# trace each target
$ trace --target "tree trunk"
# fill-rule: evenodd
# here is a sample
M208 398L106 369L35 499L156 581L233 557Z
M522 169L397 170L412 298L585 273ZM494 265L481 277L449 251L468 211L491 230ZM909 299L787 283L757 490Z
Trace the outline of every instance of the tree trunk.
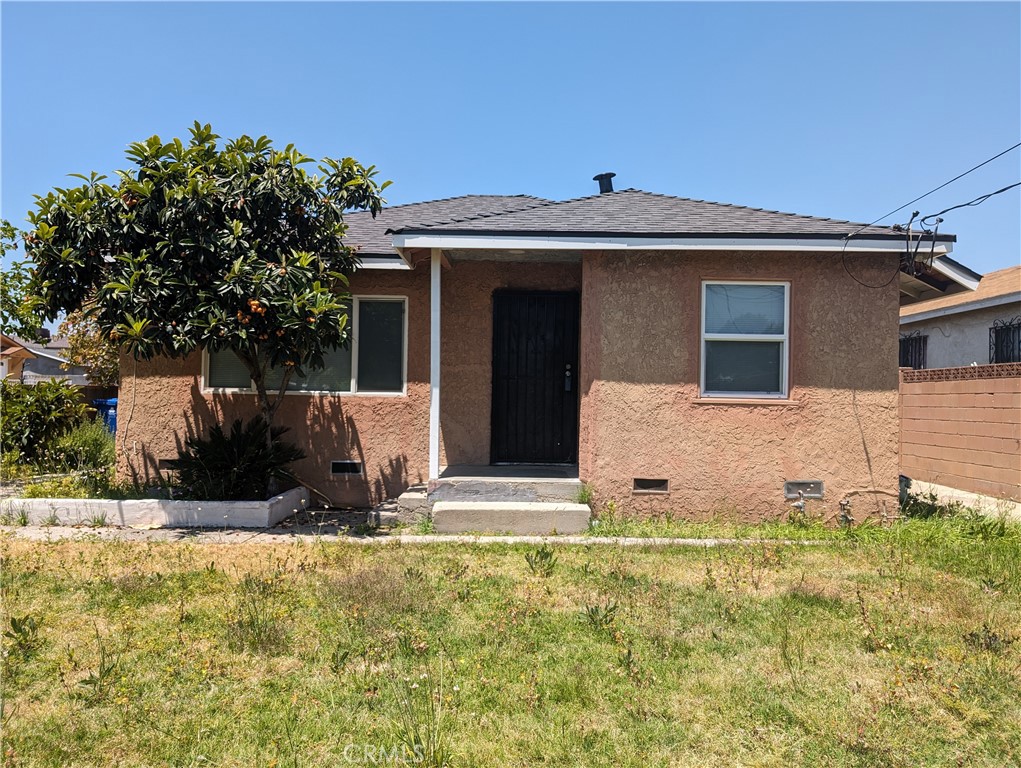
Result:
M268 363L261 363L257 350L251 349L245 353L235 350L235 352L248 369L256 388L257 397L262 415L268 427L266 437L267 449L271 451L273 447L273 437L274 417L284 397L288 383L293 373L293 367L287 367L284 372L279 389L271 401L265 385L265 377ZM268 480L267 487L267 496L271 498L279 494L279 483L277 479L271 476Z

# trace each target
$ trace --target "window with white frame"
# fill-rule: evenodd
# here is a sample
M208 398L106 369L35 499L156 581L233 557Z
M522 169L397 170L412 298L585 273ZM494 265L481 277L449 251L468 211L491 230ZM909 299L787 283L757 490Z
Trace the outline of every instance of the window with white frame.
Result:
M789 282L771 282L705 281L702 285L702 327L701 392L703 396L740 397L786 397L788 388Z
M406 298L400 297L355 296L351 315L351 341L347 348L337 349L326 353L324 369L309 371L305 377L293 376L288 385L288 392L320 393L367 393L398 394L404 391L406 375ZM232 350L225 350L206 354L205 387L211 389L254 391L247 369ZM278 387L281 373L273 370L267 380L268 388Z

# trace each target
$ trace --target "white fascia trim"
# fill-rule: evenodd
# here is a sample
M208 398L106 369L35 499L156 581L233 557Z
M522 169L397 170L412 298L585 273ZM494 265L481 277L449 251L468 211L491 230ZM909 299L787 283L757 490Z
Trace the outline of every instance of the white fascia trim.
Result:
M412 268L402 259L398 261L370 260L360 262L358 269L383 270L401 270L406 271Z
M518 235L498 236L486 235L418 234L394 234L393 246L400 253L409 248L465 249L582 250L726 250L791 251L903 252L906 244L901 240L881 240L858 237L848 241L841 237L818 239L621 237L525 236ZM934 253L941 255L952 252L952 243L936 243Z
M984 299L902 316L900 320L900 325L907 325L961 313L969 312L1014 303L1021 303L1021 292L1013 293Z
M970 277L963 272L952 265L942 260L933 260L932 265L932 269L953 281L972 291L977 290L980 281Z

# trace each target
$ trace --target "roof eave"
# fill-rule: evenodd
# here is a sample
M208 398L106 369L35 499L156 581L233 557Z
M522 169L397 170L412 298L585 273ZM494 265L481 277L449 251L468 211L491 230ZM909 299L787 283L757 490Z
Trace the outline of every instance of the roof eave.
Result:
M722 234L706 235L582 233L512 233L458 232L427 230L401 230L393 234L393 247L400 253L411 248L429 248L471 250L519 249L524 250L743 250L766 251L834 251L851 253L870 252L902 252L905 247L903 239L861 235L849 240L839 235L808 234L730 235ZM942 256L953 250L953 240L948 236L926 246L926 251Z

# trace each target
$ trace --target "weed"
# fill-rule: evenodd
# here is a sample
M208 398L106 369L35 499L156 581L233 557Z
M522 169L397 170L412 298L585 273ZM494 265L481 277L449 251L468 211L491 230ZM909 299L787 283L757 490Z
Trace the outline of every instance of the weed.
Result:
M587 605L582 612L582 616L587 622L592 629L599 631L606 630L614 624L616 617L618 606L616 602L607 602L602 605Z
M39 644L39 620L30 614L18 617L12 615L9 620L9 627L2 636L7 640L4 650L4 669L9 672L11 667L18 662L26 661L37 648Z
M394 686L397 714L391 724L395 739L401 747L404 759L412 764L432 768L444 768L450 764L450 752L444 719L443 702L443 669L441 664L438 684L434 685L429 673L422 673L414 680L408 677Z
M868 652L873 653L883 650L891 650L893 646L880 638L877 628L871 616L861 589L860 588L856 591L859 609L859 615L865 631L864 640L864 647Z
M228 646L233 650L247 650L260 653L272 654L281 651L286 644L287 632L283 624L281 611L274 605L280 574L268 577L262 577L246 574L238 585L235 602L227 622L227 634Z
M953 517L964 512L964 505L958 502L943 503L935 492L931 491L923 494L905 493L900 507L901 515L907 518L922 519L945 518Z
M966 644L974 650L996 653L1002 653L1009 649L1010 645L1015 642L1016 638L1007 633L998 633L990 629L987 623L983 623L982 627L978 630L966 633L963 637Z
M575 502L577 503L591 506L594 500L594 490L592 486L586 483L581 486L575 497Z
M86 690L88 699L99 699L107 692L116 678L120 665L120 657L109 653L98 628L94 627L98 656L97 668L77 683Z
M55 511L52 511L43 519L42 524L44 526L60 526L60 520Z
M557 563L557 559L551 546L543 545L537 549L525 554L525 559L532 574L545 578L552 576Z
M107 516L106 512L99 512L94 514L88 519L87 524L90 527L95 528L107 526Z
M805 644L804 637L794 633L791 626L792 618L789 605L784 604L779 622L780 628L778 645L781 661L789 676L792 688L797 694L802 692L802 681L806 667Z
M339 674L343 672L351 655L351 650L338 644L334 649L330 657L330 668L335 674Z

